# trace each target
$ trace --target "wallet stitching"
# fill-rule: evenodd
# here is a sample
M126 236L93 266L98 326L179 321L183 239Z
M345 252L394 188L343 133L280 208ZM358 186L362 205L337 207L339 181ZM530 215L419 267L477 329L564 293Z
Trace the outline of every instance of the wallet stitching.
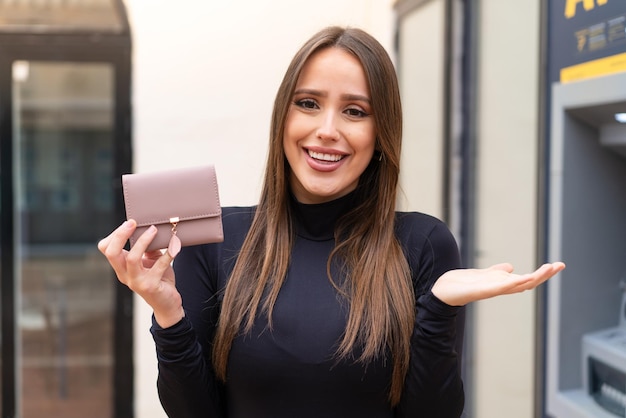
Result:
M219 198L219 193L217 187L217 182L215 176L212 176L213 190L216 196L216 201L219 208L215 211L184 216L179 217L181 221L197 220L209 217L219 217L221 214L221 210ZM130 195L128 189L128 183L124 181L124 193L126 204L127 218L131 219L133 218L132 214ZM142 222L137 222L137 227L142 227L157 224L170 224L170 218L157 219L159 218ZM220 222L221 224L221 219L218 218Z
M206 218L216 218L221 213L216 212L214 213L210 213L180 217L180 222L184 221L188 221L201 219ZM146 221L138 224L138 226L148 226L154 224L170 224L170 219L169 218L165 219L158 219L151 221Z

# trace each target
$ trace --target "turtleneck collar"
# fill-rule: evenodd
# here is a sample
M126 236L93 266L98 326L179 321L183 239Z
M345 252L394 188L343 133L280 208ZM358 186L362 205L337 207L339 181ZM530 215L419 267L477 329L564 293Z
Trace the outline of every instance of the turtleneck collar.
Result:
M293 210L295 231L297 235L310 240L319 241L324 241L334 239L334 233L335 225L338 219L354 207L354 200L355 192L352 192L347 195L331 201L318 204L306 204L298 202L295 197L291 194L291 202Z

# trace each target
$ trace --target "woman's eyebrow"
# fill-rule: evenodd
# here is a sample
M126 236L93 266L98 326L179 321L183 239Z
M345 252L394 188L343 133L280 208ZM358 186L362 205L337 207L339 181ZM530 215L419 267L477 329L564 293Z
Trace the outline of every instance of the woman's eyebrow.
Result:
M341 95L342 100L351 101L362 101L367 103L370 104L371 102L370 98L367 96L359 94L345 94Z
M369 104L372 102L368 96L359 94L350 94L346 93L341 95L340 98L345 101L361 101ZM327 93L319 90L306 88L302 88L294 91L294 95L307 94L320 97L327 97L328 95Z

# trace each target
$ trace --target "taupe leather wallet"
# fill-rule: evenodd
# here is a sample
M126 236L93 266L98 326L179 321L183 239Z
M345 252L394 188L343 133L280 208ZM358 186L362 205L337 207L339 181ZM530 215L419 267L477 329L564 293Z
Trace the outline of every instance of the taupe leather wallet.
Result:
M172 234L176 234L180 238L182 246L186 246L224 241L218 187L214 165L154 172L127 174L122 175L122 181L127 219L135 219L138 227L130 239L131 248L140 235L152 225L157 226L158 232L147 251L167 248Z

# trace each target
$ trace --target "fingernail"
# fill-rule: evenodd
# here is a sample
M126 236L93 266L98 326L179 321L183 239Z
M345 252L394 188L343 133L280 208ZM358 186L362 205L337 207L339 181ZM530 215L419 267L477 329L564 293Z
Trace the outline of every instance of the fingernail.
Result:
M157 230L156 226L152 225L148 228L148 231L151 233L155 233Z
M177 235L173 235L171 239L170 240L167 251L171 258L175 258L178 253L180 252L181 248L181 242Z

